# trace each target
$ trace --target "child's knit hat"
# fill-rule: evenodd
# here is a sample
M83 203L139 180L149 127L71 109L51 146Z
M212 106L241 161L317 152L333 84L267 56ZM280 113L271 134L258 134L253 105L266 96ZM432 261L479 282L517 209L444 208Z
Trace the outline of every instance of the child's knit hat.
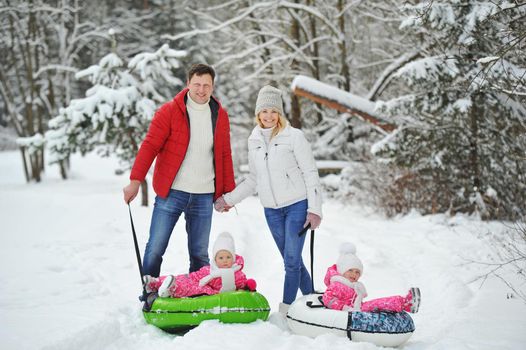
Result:
M354 268L359 270L362 275L363 273L363 265L360 259L355 255L356 251L355 245L349 242L344 242L340 247L339 252L340 254L337 261L337 269L338 273L343 274L350 269Z
M231 234L227 232L223 232L219 234L214 243L212 253L212 259L215 259L217 253L221 250L225 250L231 253L233 258L235 259L235 245L234 240Z

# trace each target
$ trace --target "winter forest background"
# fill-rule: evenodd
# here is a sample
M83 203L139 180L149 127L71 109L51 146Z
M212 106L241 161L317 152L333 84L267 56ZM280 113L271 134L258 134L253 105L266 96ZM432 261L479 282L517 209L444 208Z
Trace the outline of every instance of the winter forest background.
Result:
M455 212L479 213L485 219L518 219L526 212L525 43L524 19L526 6L523 1L226 1L10 1L2 0L1 15L0 122L4 147L19 147L28 181L39 181L46 167L59 166L64 180L68 177L71 153L96 151L103 155L116 154L121 160L121 172L128 171L156 107L176 94L185 83L185 71L192 62L212 63L218 74L216 93L230 113L236 171L245 161L246 137L253 124L253 108L258 89L269 82L286 92L286 114L291 123L307 132L318 160L349 160L339 179L331 176L324 180L329 194L345 201L355 200L376 206L390 216L416 209L422 213ZM367 121L363 113L328 108L291 92L291 81L302 74L370 103L367 114L389 125L388 129Z
M253 125L253 110L258 89L265 84L272 84L285 91L286 113L292 125L303 129L312 143L317 160L345 161L342 172L322 177L327 197L371 206L388 216L416 211L422 214L467 212L488 219L523 221L526 210L526 57L526 4L522 1L340 1L124 1L38 1L1 0L0 13L1 28L0 83L0 148L20 150L27 182L40 182L47 167L59 167L64 181L74 165L69 160L74 152L116 156L121 162L116 174L127 174L157 106L170 99L185 85L185 71L193 62L211 63L218 73L215 92L229 112L236 174L241 176L246 159L246 139ZM142 201L148 205L148 185L144 183ZM323 172L338 164L329 162ZM301 97L301 91L310 93L310 98Z

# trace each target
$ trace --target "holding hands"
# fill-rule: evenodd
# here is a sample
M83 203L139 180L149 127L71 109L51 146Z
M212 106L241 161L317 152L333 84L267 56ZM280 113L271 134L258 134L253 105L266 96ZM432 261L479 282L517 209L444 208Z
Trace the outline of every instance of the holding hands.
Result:
M225 202L224 196L222 196L215 201L214 206L215 210L219 212L227 212L233 207L229 205Z

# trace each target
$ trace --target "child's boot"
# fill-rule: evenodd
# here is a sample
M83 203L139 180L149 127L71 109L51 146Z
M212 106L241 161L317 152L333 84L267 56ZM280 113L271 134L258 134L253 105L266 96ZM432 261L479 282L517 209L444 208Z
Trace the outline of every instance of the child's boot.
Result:
M176 282L174 277L175 276L171 275L166 276L166 277L161 285L158 290L158 296L161 297L168 297L172 294L170 294L170 290L175 287Z
M405 310L412 313L416 313L418 312L421 300L421 296L420 289L417 287L411 287L406 298L406 306L407 304L409 310Z

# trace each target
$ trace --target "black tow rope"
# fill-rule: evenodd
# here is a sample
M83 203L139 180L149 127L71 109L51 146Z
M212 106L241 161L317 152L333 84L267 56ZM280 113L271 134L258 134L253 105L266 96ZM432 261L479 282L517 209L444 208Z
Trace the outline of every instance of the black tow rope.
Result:
M143 269L142 262L138 245L138 242L136 232L134 226L131 210L130 204L128 203L129 214L134 242L136 256L140 274L140 277L142 289L142 293L143 293L141 298L138 298L142 301L145 301L147 296L147 291L146 293L145 285L143 279Z
M318 299L320 303L319 305L313 305L313 301L307 301L306 304L309 308L325 308L325 306L323 302L322 296L319 296Z
M311 262L310 266L311 272L311 282L312 292L315 293L314 284L314 276L313 272L314 260L314 230L311 230L310 243L310 252ZM310 229L311 225L310 222L306 227L301 230L298 234L300 237L305 234Z

